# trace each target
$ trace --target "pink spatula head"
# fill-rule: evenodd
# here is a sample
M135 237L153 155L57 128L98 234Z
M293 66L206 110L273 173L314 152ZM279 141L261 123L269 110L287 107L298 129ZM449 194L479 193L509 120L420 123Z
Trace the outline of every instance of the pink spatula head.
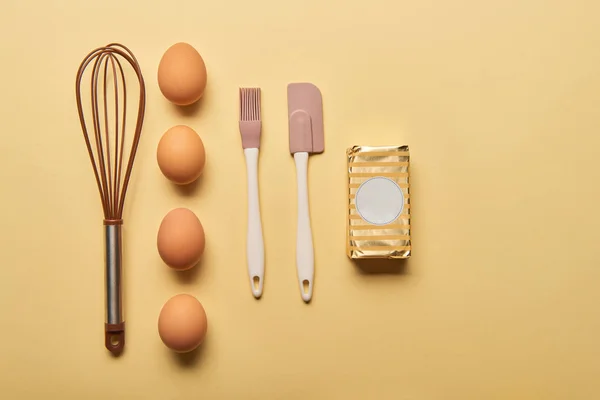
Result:
M324 149L323 109L321 92L316 86L310 83L290 83L287 88L288 100L289 138L290 152L293 154L299 152L318 153L322 153Z

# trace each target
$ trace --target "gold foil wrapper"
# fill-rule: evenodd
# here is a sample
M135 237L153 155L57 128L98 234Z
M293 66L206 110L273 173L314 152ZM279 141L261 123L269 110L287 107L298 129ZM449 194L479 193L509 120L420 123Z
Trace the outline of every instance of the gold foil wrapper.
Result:
M348 186L347 250L348 257L352 259L366 259L370 258L399 259L409 258L411 254L410 221L409 146L381 146L375 147L355 146L347 150ZM356 195L364 183L375 178L386 178L394 182L403 194L402 198L403 206L396 205L401 210L395 219L378 223L368 222L357 208Z

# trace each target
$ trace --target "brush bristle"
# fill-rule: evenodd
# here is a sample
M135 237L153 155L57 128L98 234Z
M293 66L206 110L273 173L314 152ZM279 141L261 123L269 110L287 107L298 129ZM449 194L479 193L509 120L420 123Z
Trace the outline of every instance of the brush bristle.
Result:
M261 95L260 88L240 88L240 121L260 121L261 117L260 107L261 103Z

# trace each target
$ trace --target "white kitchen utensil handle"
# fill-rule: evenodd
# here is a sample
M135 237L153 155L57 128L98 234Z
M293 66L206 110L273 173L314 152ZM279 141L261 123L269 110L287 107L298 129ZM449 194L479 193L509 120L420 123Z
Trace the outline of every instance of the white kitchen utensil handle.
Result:
M298 278L302 299L306 302L310 301L312 297L314 274L314 254L313 243L310 220L307 179L308 165L308 152L296 152L294 156L297 174L298 215L297 228L296 259Z
M251 288L254 297L258 298L262 295L264 278L264 245L261 220L260 211L258 185L258 160L259 148L246 148L244 151L246 161L248 196L248 213L247 236L247 260L248 270Z

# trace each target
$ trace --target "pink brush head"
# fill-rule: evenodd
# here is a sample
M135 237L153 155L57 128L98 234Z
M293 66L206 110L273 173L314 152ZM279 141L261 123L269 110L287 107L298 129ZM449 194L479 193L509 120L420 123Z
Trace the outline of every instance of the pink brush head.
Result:
M287 90L288 96L289 141L290 151L293 154L298 152L321 153L324 151L324 137L323 114L322 97L318 88L314 85L310 83L290 83Z
M261 93L260 88L239 88L240 102L240 106L239 127L242 140L242 146L244 149L249 148L260 148L261 120Z

